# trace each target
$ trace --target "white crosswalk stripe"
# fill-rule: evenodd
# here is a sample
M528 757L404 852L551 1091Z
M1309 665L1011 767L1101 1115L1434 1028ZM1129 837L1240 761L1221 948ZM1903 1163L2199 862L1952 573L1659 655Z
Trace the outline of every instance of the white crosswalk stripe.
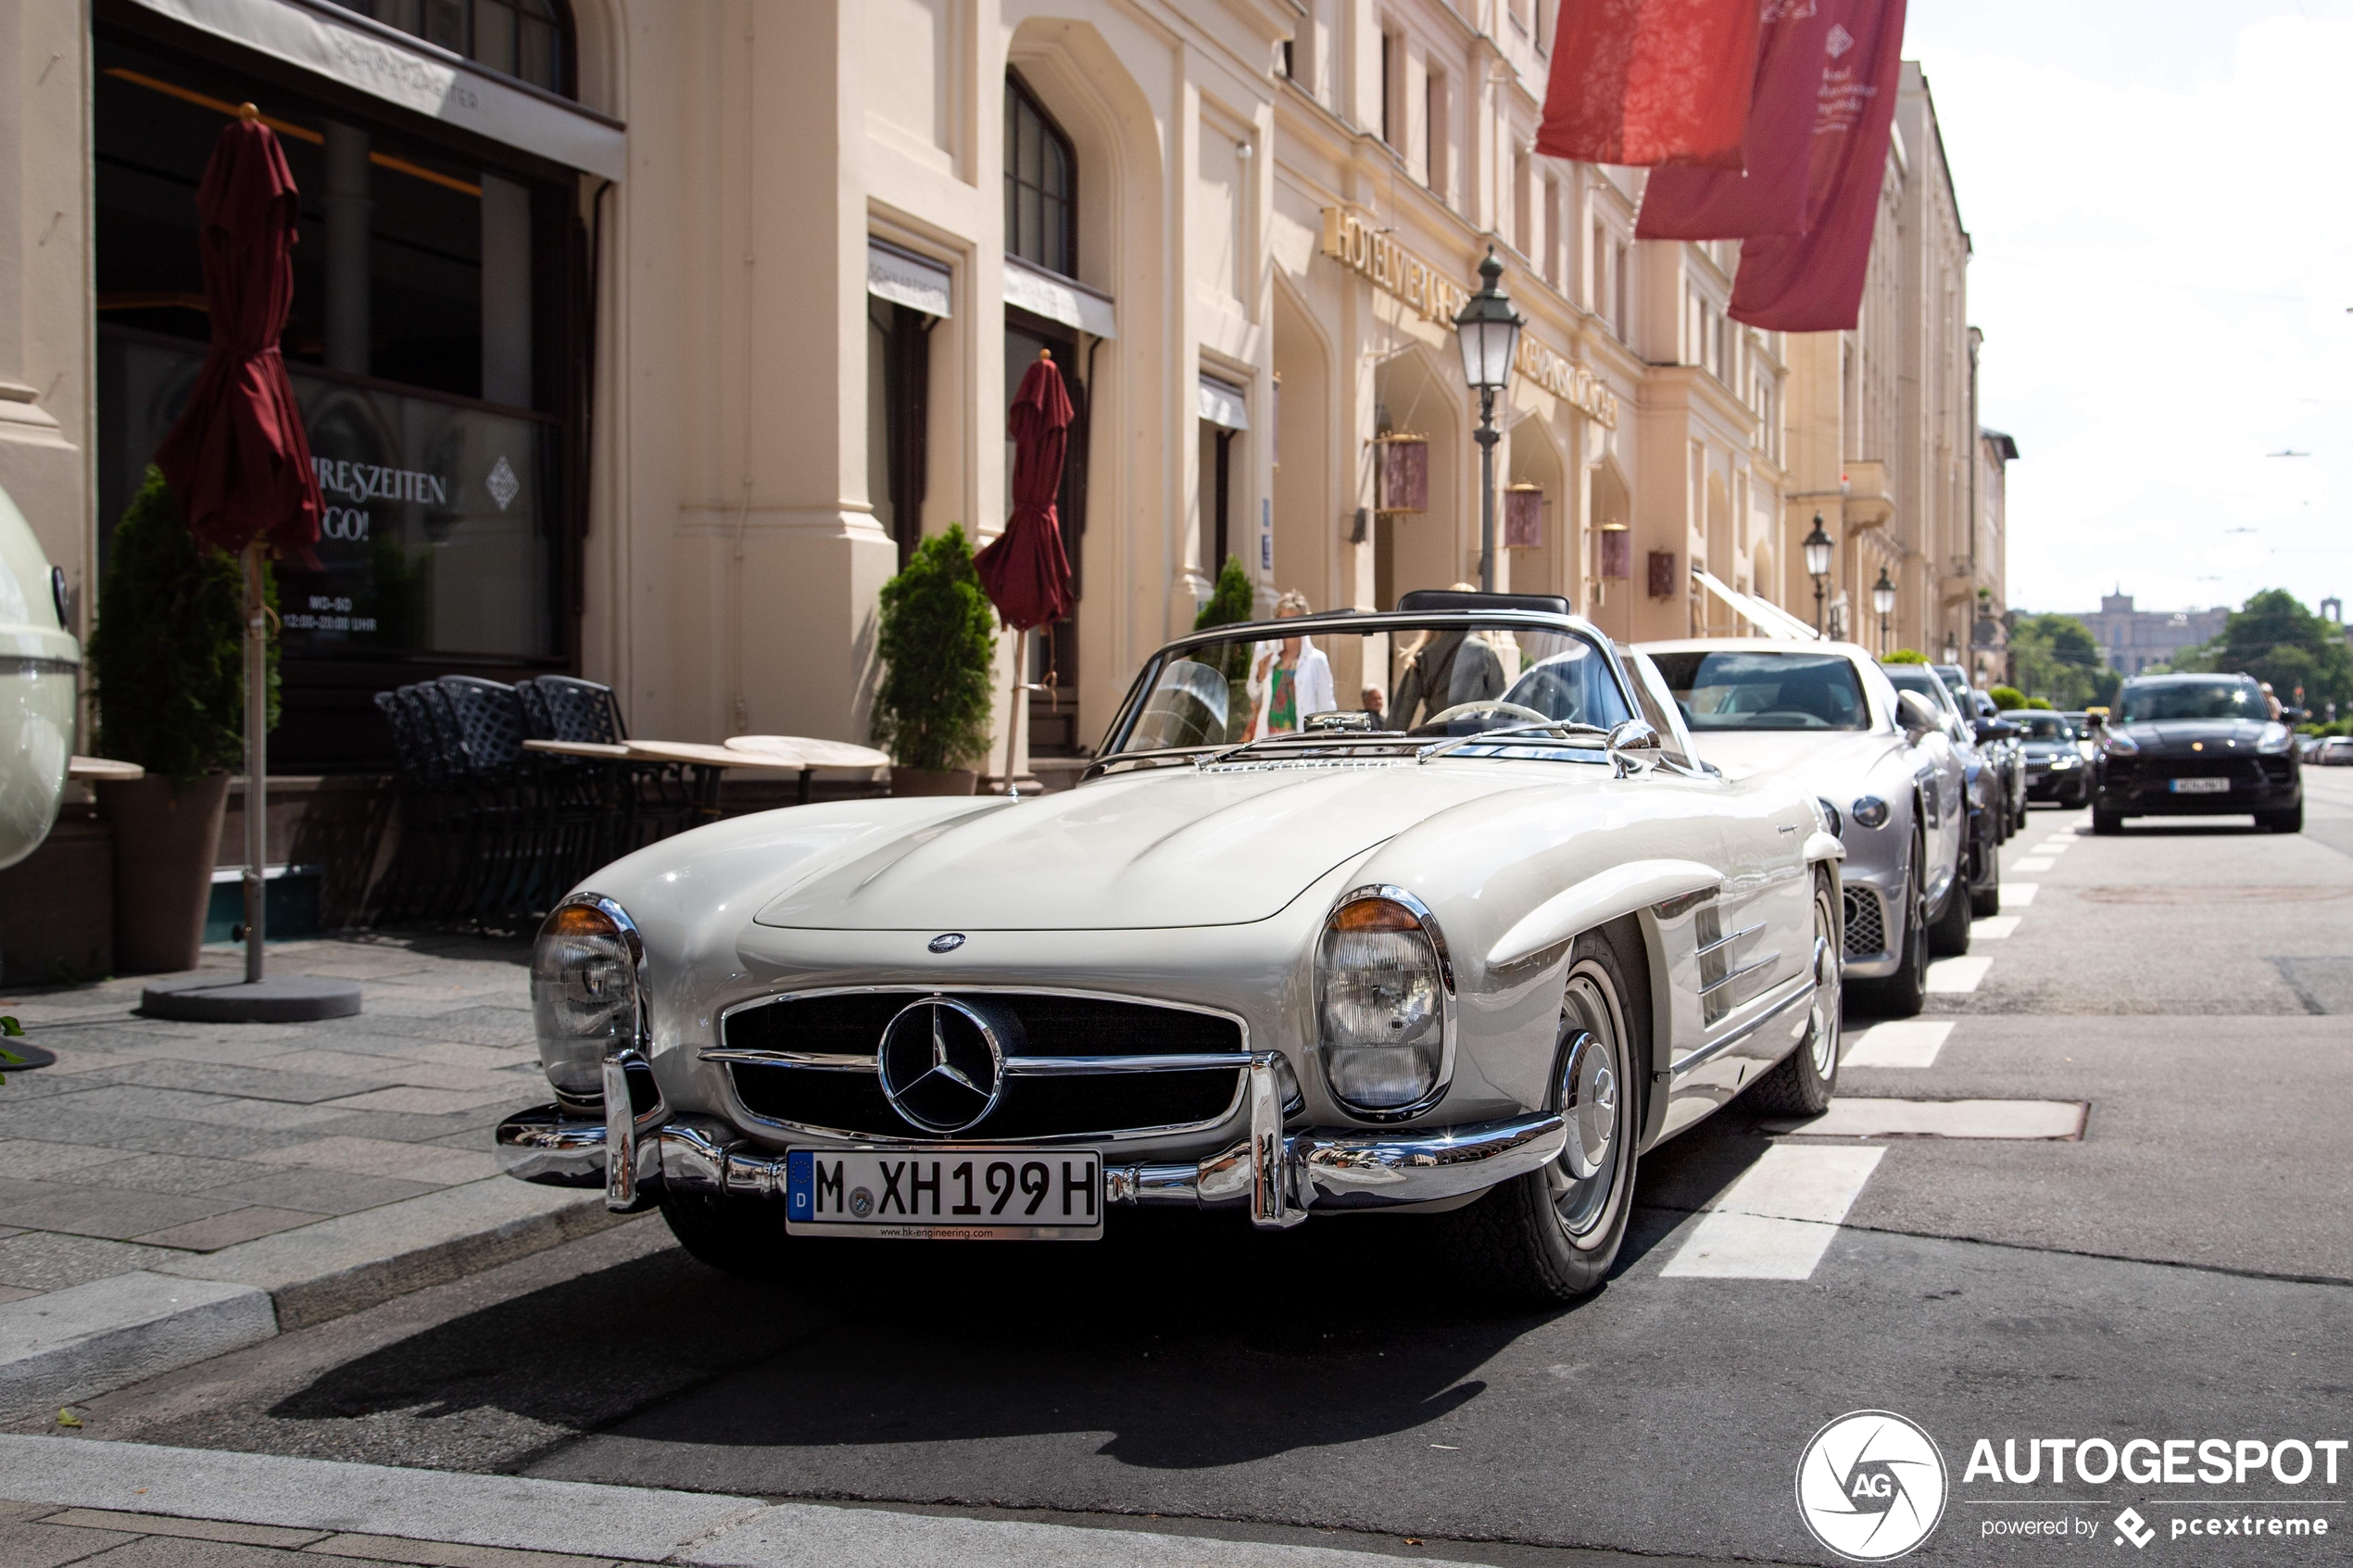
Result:
M1858 1067L1923 1069L1932 1066L1953 1027L1952 1021L1915 1021L1882 1022L1865 1031L1844 1053L1844 1065Z
M1885 1151L1882 1148L1776 1145L1724 1193L1661 1272L1664 1277L1731 1278L1805 1280L1814 1272L1844 1217Z
M2023 909L2032 905L2039 889L2039 884L2007 882L2000 888L2000 903L2003 909Z
M1982 982L1993 961L1990 957L1969 956L1934 960L1928 966L1925 990L1931 994L1962 994L1974 992Z
M2004 940L2013 935L2020 922L2021 917L2015 915L2000 915L1980 919L1974 922L1971 928L1973 939L1981 940Z
M2048 856L2027 856L2015 861L2009 869L2015 872L2038 872L2049 871L2056 865L2056 860Z

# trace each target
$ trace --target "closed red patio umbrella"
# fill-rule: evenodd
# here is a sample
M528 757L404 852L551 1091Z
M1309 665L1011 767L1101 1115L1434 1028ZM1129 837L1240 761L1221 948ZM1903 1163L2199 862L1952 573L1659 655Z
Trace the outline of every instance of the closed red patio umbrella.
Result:
M265 551L308 559L319 534L323 505L279 341L293 304L298 194L278 138L247 103L220 135L196 193L201 257L211 342L185 409L158 448L154 459L197 540L244 556L246 624L245 975L242 987L202 979L149 986L145 1005L152 1015L280 1021L339 1016L360 1010L358 988L346 983L299 979L264 984L266 824L267 621L261 573Z
M1024 690L1026 632L1063 619L1071 608L1071 568L1062 539L1056 506L1074 408L1050 351L1042 351L1025 373L1009 413L1008 429L1015 448L1012 490L1013 511L1002 534L976 555L975 567L985 591L1007 624L1017 632L1013 683L1014 698ZM1011 794L1019 703L1009 705L1006 783Z

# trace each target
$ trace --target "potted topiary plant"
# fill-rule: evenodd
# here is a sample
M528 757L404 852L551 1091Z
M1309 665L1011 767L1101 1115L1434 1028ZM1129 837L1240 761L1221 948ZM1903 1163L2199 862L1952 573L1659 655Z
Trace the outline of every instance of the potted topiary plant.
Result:
M97 784L100 809L115 834L115 964L124 973L191 970L197 963L231 774L244 758L243 590L236 559L194 539L159 472L152 467L111 537L88 662L95 687L101 754L143 766L145 779ZM277 649L270 649L269 719L274 728L279 708ZM265 596L275 605L273 574L264 570Z
M874 707L873 738L891 755L893 795L970 795L976 791L978 772L975 764L987 751L992 696L993 618L975 569L972 550L960 525L951 525L946 533L924 540L904 570L882 587L878 654L886 668Z

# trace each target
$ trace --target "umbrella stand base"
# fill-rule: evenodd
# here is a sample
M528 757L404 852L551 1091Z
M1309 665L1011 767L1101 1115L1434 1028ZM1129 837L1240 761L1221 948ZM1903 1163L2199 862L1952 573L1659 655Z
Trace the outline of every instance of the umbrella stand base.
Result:
M361 1011L361 989L352 982L300 976L266 978L255 983L208 974L164 980L143 988L142 1010L145 1017L187 1022L305 1022L354 1015Z

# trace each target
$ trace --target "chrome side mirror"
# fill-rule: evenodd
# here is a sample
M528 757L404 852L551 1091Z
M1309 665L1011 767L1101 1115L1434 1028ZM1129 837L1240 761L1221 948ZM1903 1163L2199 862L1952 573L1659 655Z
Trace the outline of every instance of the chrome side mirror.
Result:
M1629 719L1616 725L1609 731L1605 744L1614 766L1615 776L1625 777L1643 767L1664 749L1664 741L1653 725L1641 719ZM1650 753L1653 757L1640 757L1638 753Z
M1898 720L1908 736L1916 743L1922 734L1941 728L1939 712L1929 700L1916 692L1906 691L1898 694Z

